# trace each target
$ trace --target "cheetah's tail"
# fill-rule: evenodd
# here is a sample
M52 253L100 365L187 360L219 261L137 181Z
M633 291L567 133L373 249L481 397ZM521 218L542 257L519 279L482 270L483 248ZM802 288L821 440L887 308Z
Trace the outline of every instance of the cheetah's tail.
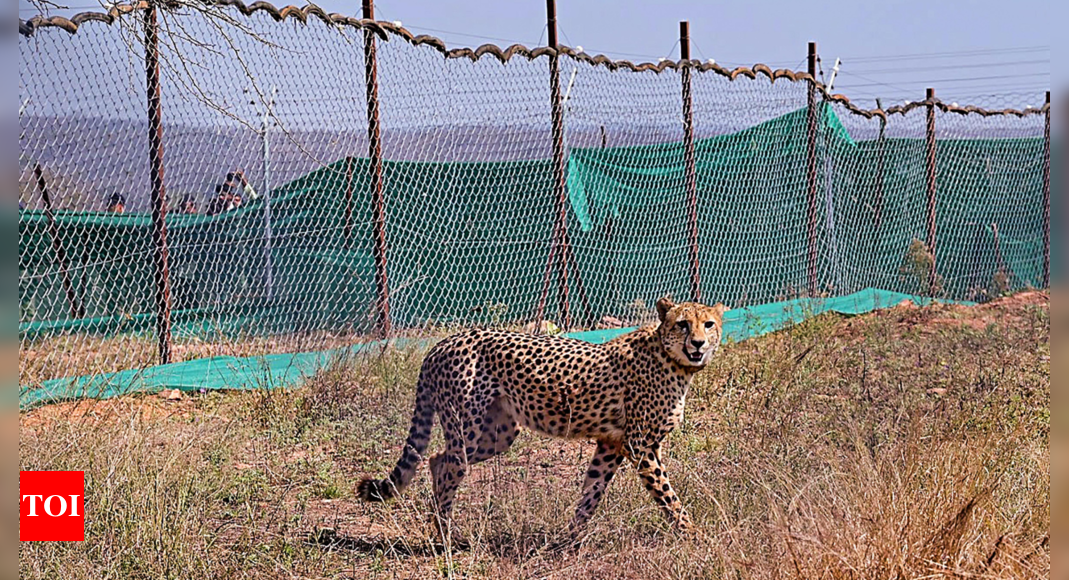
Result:
M388 477L382 480L367 478L361 481L357 489L360 499L370 502L383 502L399 495L411 481L421 461L428 445L435 415L430 392L421 378L417 385L416 401L411 422L410 432L399 460Z

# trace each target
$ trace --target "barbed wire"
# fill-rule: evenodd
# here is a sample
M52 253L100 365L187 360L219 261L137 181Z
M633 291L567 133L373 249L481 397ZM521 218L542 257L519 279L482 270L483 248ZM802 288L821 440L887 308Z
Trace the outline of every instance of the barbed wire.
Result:
M514 45L506 49L491 45L484 45L477 49L447 49L440 39L423 36L415 37L407 30L391 22L369 21L336 14L329 15L315 5L298 8L291 6L281 9L262 1L247 7L241 0L222 0L215 5L215 11L231 6L247 16L266 11L275 21L293 17L305 20L310 16L315 16L329 24L351 26L357 28L368 27L385 40L387 32L395 34L414 44L433 46L448 58L479 58L485 54L492 54L504 63L515 54L533 58L554 52L553 48L545 47L532 50L520 45ZM714 72L733 79L740 75L751 77L756 74L766 74L770 79L787 78L797 81L812 80L825 97L846 104L851 111L865 116L880 115L883 111L862 109L849 106L849 98L843 95L830 95L820 80L810 79L807 73L782 69L774 71L762 64L729 70L716 63L684 63L667 59L654 63L635 64L628 61L615 61L601 55L595 56L578 52L570 47L562 46L557 49L564 54L596 65L607 66L613 70L623 67L637 72L644 71L660 72L666 69L676 70L681 66L690 66L701 72ZM31 35L37 27L60 27L74 34L82 22L97 21L112 22L118 17L135 9L134 5L118 5L109 10L108 14L81 13L70 19L55 17L20 20L20 34ZM957 55L977 55L1048 51L1048 46L995 49L890 55L883 57L855 57L850 59L855 62L865 62L871 60L896 60ZM962 107L957 112L965 114L975 112L985 113L1028 114L1028 111L980 111L976 108ZM214 17L216 12L207 11L197 5L204 13Z

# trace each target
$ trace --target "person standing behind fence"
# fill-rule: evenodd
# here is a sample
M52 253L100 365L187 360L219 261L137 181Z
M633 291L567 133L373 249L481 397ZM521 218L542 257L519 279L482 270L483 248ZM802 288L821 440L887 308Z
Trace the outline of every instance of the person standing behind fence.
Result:
M231 173L227 174L227 179L225 183L230 185L237 194L239 207L244 201L253 201L258 199L259 195L247 179L242 169L240 168Z
M232 201L232 193L229 186L220 184L215 187L214 196L207 206L205 214L210 215L217 215L227 211L233 208Z
M259 195L248 181L242 170L238 170L227 174L224 183L216 186L215 195L205 212L209 215L215 215L241 207L246 200L257 200Z
M192 196L187 195L183 200L180 213L190 215L198 213L197 209L196 204Z
M113 213L118 213L120 214L125 213L125 197L118 193L113 193L109 198L107 206L107 211Z

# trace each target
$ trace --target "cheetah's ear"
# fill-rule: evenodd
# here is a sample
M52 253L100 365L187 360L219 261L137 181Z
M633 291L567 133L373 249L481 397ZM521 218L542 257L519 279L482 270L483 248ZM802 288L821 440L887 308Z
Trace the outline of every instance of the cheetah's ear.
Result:
M722 303L718 303L713 306L714 311L716 312L718 316L722 318L725 312L730 309Z
M673 301L666 295L657 301L656 306L659 318L661 322L664 322L668 313L675 305Z

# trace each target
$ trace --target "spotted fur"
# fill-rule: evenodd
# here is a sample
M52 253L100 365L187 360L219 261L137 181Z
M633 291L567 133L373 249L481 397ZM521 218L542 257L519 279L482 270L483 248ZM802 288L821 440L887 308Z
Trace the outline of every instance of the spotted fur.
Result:
M721 341L723 305L707 306L695 303L674 304L666 298L656 303L660 321L600 345L559 337L538 336L497 330L471 330L448 338L432 348L421 368L410 431L399 461L385 480L364 479L357 490L365 501L383 501L398 495L410 482L425 453L435 416L443 425L445 449L429 459L438 524L448 523L457 488L471 466L509 449L521 426L558 438L596 440L597 448L586 473L583 494L571 524L573 530L585 525L624 458L634 465L647 490L677 527L688 528L692 526L672 488L661 459L660 443L682 420L685 398L693 376L706 365Z

